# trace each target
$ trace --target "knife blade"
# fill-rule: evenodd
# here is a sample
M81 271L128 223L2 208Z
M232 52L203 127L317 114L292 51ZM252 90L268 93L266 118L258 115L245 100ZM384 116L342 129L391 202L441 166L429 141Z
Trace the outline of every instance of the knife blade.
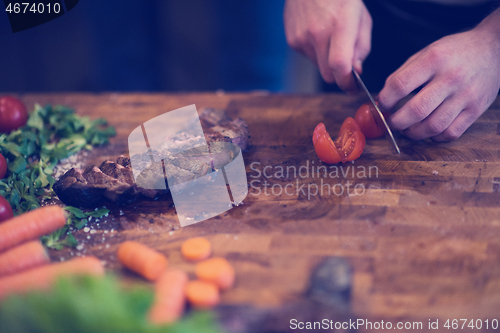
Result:
M388 125L383 115L372 96L365 85L361 78L354 68L352 68L353 75L354 75L359 86L361 86L364 91L369 98L374 108L370 108L373 116L377 124L382 130L387 140L390 141L398 154L401 152Z

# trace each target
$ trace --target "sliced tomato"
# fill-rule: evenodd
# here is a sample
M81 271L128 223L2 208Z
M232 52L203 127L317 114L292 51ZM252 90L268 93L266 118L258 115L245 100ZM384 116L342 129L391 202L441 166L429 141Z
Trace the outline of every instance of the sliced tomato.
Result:
M382 137L384 134L381 128L377 124L373 116L372 111L374 108L373 104L369 103L365 103L359 108L355 114L354 118L360 128L366 139L371 139L375 138ZM382 112L386 120L390 115L390 113L386 112Z
M335 164L341 162L345 163L346 162L355 160L360 156L364 149L366 141L364 136L355 120L350 117L346 118L341 127L338 138L334 141L332 140L323 123L318 124L313 133L313 143L318 156L324 163Z
M319 123L315 129L313 133L313 142L316 152L318 156L322 161L326 163L333 164L339 163L342 159L332 140L330 136L327 132L324 123Z

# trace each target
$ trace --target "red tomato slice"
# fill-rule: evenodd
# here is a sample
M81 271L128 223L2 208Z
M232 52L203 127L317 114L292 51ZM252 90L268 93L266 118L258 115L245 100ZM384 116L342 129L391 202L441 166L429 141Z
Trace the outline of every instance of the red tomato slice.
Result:
M343 161L343 163L357 159L361 154L364 149L366 141L364 136L359 127L353 118L349 117L342 123L338 138L334 141L332 140L323 123L318 124L313 133L313 143L318 156L324 163L335 164Z
M356 121L365 137L365 138L370 139L381 137L384 135L382 130L376 123L374 118L372 114L372 110L375 107L370 103L365 103L358 109L354 117L355 121ZM384 117L387 119L388 116L390 116L390 113L383 112Z

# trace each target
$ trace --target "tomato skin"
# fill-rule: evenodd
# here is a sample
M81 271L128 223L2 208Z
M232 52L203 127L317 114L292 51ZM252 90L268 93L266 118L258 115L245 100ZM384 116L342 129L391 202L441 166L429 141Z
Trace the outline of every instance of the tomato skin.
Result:
M313 142L316 153L323 162L330 164L343 163L357 159L361 154L364 149L366 141L364 136L355 120L349 116L343 123L340 130L339 135L335 142L331 138L322 122L318 124L313 133Z
M5 96L0 98L0 133L8 133L21 127L25 125L28 119L28 114L24 105L21 101L13 97L9 96Z
M0 179L3 179L5 177L7 170L8 167L7 162L3 155L1 153L0 156Z
M13 211L8 201L2 196L0 196L0 222L7 220L13 217Z
M358 124L362 132L367 139L372 139L381 137L385 134L377 124L372 114L372 110L375 107L370 103L365 103L358 109L354 117L355 120ZM383 112L384 117L386 118L391 114Z
M323 123L319 123L315 129L313 133L313 142L317 156L325 163L334 164L341 162L341 158L334 144Z

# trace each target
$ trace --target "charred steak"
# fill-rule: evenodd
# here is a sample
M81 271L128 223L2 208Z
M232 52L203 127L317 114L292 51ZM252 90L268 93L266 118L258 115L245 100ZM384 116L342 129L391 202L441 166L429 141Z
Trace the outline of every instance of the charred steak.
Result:
M233 160L237 154L232 143L238 146L243 151L249 146L249 135L246 122L239 118L233 120L223 110L209 109L204 109L200 115L200 119L209 149L190 149L174 156L164 151L152 151L151 154L156 155L163 160L164 175L172 182L181 183L203 176L217 169ZM105 199L118 204L124 204L139 198L154 198L163 191L141 188L135 183L130 159L122 156L117 159L116 163L111 161L105 161L99 166L90 166L83 170L73 168L68 171L54 184L53 189L64 204L80 207L92 207L100 204ZM159 182L167 183L165 177L159 176L154 165L145 169L139 176L145 178L147 183L152 184ZM143 163L147 165L151 164L151 156L147 154L139 154L131 157L135 165ZM180 133L175 139L175 144L179 147L194 139L184 136Z

